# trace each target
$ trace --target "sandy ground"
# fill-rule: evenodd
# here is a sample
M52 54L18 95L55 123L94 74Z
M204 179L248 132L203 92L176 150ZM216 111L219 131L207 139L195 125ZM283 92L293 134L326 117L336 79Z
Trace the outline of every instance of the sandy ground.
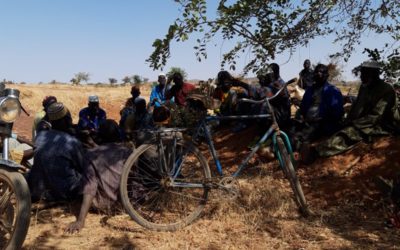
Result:
M74 220L70 205L63 205L51 208L37 208L44 204L35 205L32 211L31 225L24 245L24 249L400 249L400 230L388 229L383 226L389 210L387 203L374 183L376 176L390 177L400 169L400 138L380 138L371 144L361 144L346 154L325 159L320 159L311 166L299 166L298 172L308 201L315 214L307 218L301 217L297 211L288 182L284 178L275 161L269 163L260 156L253 159L250 169L239 179L240 195L234 200L223 199L218 191L214 192L201 218L188 227L173 233L148 231L138 225L122 212L116 215L109 216L104 214L90 213L87 218L86 227L77 235L67 235L63 233L64 228ZM256 132L250 129L234 135L228 131L218 133L215 140L223 163L228 171L236 166L247 152L247 146L252 140ZM22 115L15 125L15 131L29 137L32 118ZM119 105L103 105L114 119L118 118ZM83 89L76 89L70 93L81 93ZM127 95L121 95L118 100L123 101ZM214 168L210 161L210 168Z

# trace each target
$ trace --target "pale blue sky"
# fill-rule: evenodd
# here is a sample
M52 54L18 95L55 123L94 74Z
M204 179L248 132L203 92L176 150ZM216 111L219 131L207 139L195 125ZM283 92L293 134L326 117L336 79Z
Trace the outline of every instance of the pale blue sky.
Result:
M113 77L119 80L128 75L138 74L151 80L155 79L159 72L151 70L145 61L152 52L152 44L155 39L163 37L169 25L179 14L178 7L173 0L30 0L16 0L10 1L0 0L0 79L12 80L18 82L48 82L52 80L67 82L78 72L89 72L91 76L90 82L108 82L108 78ZM209 46L208 59L200 63L196 60L193 49L195 38L183 43L173 43L172 48L172 55L165 69L166 72L172 66L181 67L187 71L189 79L207 79L216 75L220 68L221 53L229 49L229 42L216 41ZM282 64L288 60L289 56L285 55L277 58L276 62L281 65L282 77L286 79L296 76L301 69L304 59L310 57L313 63L319 62L326 63L328 54L334 52L336 46L331 43L332 39L326 38L313 41L309 48L298 48L288 64ZM384 39L370 34L357 52L345 66L345 77L349 80L354 79L350 72L353 67L367 58L361 52L364 47L377 47L384 43ZM238 60L237 74L241 73L241 66L250 61L249 55ZM218 0L209 1L214 7Z

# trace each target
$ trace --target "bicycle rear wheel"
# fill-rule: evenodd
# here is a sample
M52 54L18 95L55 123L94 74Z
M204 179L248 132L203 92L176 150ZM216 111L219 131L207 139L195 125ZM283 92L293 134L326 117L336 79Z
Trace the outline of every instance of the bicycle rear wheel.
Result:
M302 213L306 216L310 214L310 211L307 204L302 188L296 173L290 156L288 152L284 142L281 136L277 136L277 150L278 150L277 154L279 162L284 172L290 183L292 189L294 193L295 201L299 208Z
M210 170L207 162L198 149L188 142L181 141L177 142L173 140L169 141L164 141L160 144L146 144L139 147L135 151L128 159L125 164L121 179L120 190L122 202L130 217L143 227L153 230L162 231L173 231L181 228L189 224L199 216L204 208L208 197L209 189L205 186L211 177Z

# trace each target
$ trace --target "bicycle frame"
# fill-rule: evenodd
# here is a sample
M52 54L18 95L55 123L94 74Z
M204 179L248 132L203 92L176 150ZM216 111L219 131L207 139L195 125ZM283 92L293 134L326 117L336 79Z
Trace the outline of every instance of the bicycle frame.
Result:
M212 116L207 117L202 122L198 128L204 131L208 147L212 156L217 170L219 175L223 176L222 166L215 148L211 133L207 125L209 122L217 120L239 120L248 119L267 118L271 118L270 114L264 115L249 115L227 116L222 117ZM272 140L274 148L276 148L276 136L279 134L283 136L285 145L288 149L289 154L292 155L292 150L290 142L288 137L286 133L280 130L278 125L274 121L269 128L264 134L244 160L242 161L238 167L238 170L231 176L235 177L239 176L246 167L251 158L252 158L259 149L264 142L272 135ZM281 162L280 156L278 159Z
M208 116L203 119L197 127L193 136L192 137L193 140L203 132L209 149L219 175L223 176L222 166L215 148L211 133L207 125L212 121L229 120L258 119L262 118L263 119L270 118L272 123L271 125L246 158L242 161L237 170L232 176L235 177L239 176L246 167L251 158L252 158L266 140L272 136L272 141L275 152L278 152L277 147L277 137L282 135L284 143L291 158L292 162L294 162L293 151L287 134L281 131L277 122L274 109L269 100L278 96L285 88L288 84L296 80L292 79L283 87L271 97L267 97L262 100L257 101L248 99L241 99L241 101L259 104L266 103L270 114L250 115L219 116ZM172 174L173 174L172 181L174 182L180 171L181 162L178 161L173 163ZM281 166L283 162L281 155L279 152L276 156ZM174 183L173 186L179 186L179 183ZM166 162L165 159L159 159L162 161ZM187 184L182 183L182 186ZM198 186L198 183L193 186ZM161 158L164 158L164 154Z

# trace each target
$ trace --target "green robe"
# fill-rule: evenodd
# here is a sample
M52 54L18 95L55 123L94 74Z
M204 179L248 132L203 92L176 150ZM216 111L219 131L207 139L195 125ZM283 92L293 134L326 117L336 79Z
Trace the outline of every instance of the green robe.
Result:
M373 136L386 135L390 134L394 128L393 118L395 109L397 106L395 91L391 85L380 80L380 81L369 85L361 84L357 98L350 111L345 123L345 128L341 130L328 139L317 146L316 149L320 156L329 156L341 153L351 148L358 142L364 140L369 141Z

